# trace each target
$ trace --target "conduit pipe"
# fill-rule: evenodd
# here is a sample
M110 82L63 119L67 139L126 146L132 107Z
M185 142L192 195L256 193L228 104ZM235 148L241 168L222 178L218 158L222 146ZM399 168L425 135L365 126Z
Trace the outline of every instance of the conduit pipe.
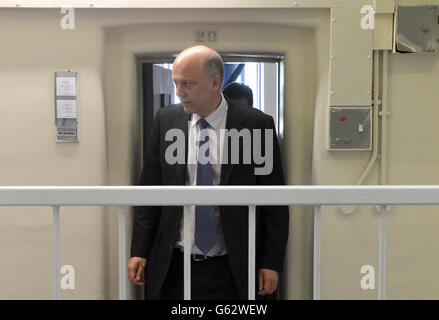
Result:
M387 106L388 98L388 51L384 51L383 55L382 86L382 110L380 114L382 116L381 129L381 159L380 182L381 185L387 185L386 177L387 139L387 122L388 110ZM387 216L388 206L379 206L379 262L378 299L383 301L386 297L386 250Z
M374 68L373 77L374 88L373 93L373 119L372 123L373 127L373 133L372 154L369 161L367 166L358 180L357 179L356 185L362 185L366 177L367 177L378 158L379 129L378 123L379 115L379 107L381 103L379 99L379 66L380 68L379 59L379 51L374 51L373 56L373 64ZM341 206L337 208L339 208L343 213L348 214L355 212L355 206Z
M367 176L375 163L377 159L378 152L379 132L378 120L379 110L379 103L380 105L379 98L379 51L374 51L374 57L373 61L374 67L374 77L373 108L373 139L372 154L368 165L361 176L357 181L356 185L361 185L364 181Z

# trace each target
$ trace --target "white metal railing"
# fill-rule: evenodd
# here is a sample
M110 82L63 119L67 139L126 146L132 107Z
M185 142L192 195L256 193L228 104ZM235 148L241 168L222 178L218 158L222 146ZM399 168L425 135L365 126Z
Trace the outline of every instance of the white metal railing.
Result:
M314 299L320 299L320 257L321 205L380 205L379 278L379 299L385 299L386 205L439 205L439 186L212 186L208 187L170 186L106 186L88 187L0 187L0 206L53 206L54 262L54 299L61 299L60 276L60 206L118 206L119 221L119 299L126 299L126 209L131 206L149 206L166 205L170 206L211 205L249 205L249 299L255 299L255 208L259 205L311 205L315 207L314 222ZM190 300L190 274L189 235L189 210L185 211L184 224L184 279L185 283L184 298Z

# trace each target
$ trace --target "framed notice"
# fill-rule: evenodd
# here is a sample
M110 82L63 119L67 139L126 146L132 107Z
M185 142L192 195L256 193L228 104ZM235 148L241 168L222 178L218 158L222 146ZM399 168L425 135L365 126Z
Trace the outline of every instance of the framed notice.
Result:
M78 76L77 72L64 71L55 72L55 82L54 86L55 92L55 121L57 142L78 142L77 115L78 117L77 104L77 96Z

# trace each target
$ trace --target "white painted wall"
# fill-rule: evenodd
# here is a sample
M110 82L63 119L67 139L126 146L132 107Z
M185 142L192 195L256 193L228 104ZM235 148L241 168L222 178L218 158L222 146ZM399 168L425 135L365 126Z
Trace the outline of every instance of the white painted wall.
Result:
M438 66L439 60L437 55L408 55L390 54L389 59L389 91L388 108L391 113L388 119L388 134L387 183L396 185L409 184L438 185L438 149L435 142L435 120L438 114L435 81L438 77ZM374 207L370 206L357 207L354 213L346 215L337 208L328 206L322 209L321 299L378 299L378 214ZM437 299L439 295L439 283L435 275L439 262L434 252L438 250L437 229L439 222L436 206L420 207L399 206L390 208L388 217L387 268L386 298L391 299ZM316 120L314 146L314 164L313 171L314 183L326 185L354 185L369 162L370 152L329 152L325 150L326 125L327 109L323 107L316 111ZM375 290L363 290L359 284L363 276L360 269L365 265L372 265L375 270ZM380 184L380 162L378 161L364 183L369 185ZM347 78L354 76L358 69L345 70ZM401 2L403 5L426 4L420 1ZM376 34L382 32L386 34L385 30L376 30Z
M102 29L83 21L75 32L63 31L59 26L59 12L55 10L7 10L0 10L0 101L1 115L0 135L1 161L0 172L2 186L21 185L106 185L107 172L102 70ZM0 299L53 299L52 221L51 209L40 207L2 207L0 211L0 250L2 258L0 262ZM63 207L61 211L61 265L71 264L76 270L76 290L63 291L63 299L99 299L105 297L104 264L104 222L103 209L98 207ZM78 91L80 144L56 143L56 134L54 122L54 73L66 68L79 72L79 86Z

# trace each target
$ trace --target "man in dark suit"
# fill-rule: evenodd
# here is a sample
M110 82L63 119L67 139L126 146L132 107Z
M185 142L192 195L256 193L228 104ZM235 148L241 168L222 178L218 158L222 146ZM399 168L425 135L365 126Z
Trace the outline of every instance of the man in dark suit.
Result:
M172 75L181 104L166 107L159 110L154 120L151 137L147 149L139 185L285 185L278 143L272 118L256 109L240 107L224 98L221 92L223 77L223 66L221 57L213 50L203 46L197 46L186 49L178 55L174 62ZM248 206L191 206L191 269L192 273L191 294L192 299L248 299ZM153 294L165 299L183 299L183 207L162 206L158 207L140 207L135 216L131 248L131 258L128 264L128 275L131 282L140 285L144 285L143 273L153 245L157 251ZM278 288L279 274L282 270L288 234L288 206L262 206L257 208L256 229L256 241L257 293L262 296L271 294ZM182 132L184 142L183 161L173 161L169 148L174 147L177 140L166 138L168 132ZM247 158L248 150L253 154L257 152L269 159L269 164ZM231 138L227 132L244 133L234 144L222 142ZM253 148L260 141L262 146L259 151ZM249 133L249 141L245 141L245 131ZM261 135L251 135L258 128ZM204 156L208 161L201 161Z

